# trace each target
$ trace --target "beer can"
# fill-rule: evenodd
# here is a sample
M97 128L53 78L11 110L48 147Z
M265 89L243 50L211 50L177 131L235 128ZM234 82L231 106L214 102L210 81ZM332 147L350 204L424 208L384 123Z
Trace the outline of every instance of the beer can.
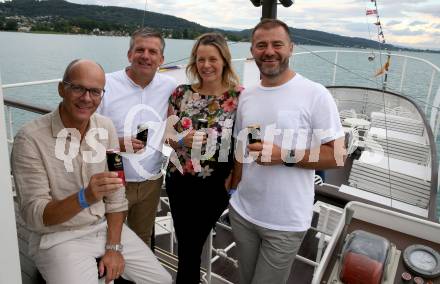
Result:
M250 144L257 143L261 143L261 134L260 125L256 124L252 125L247 126L248 132L248 143Z
M106 151L106 156L107 160L108 170L112 172L117 172L118 176L118 177L122 179L124 186L125 184L125 176L123 166L122 156L119 154L120 152L116 150L111 149Z
M136 139L137 139L145 143L147 142L148 136L148 125L145 123L141 124L140 123L137 127L137 132Z
M199 118L196 123L195 128L196 130L205 129L203 128L208 128L208 121L207 119Z

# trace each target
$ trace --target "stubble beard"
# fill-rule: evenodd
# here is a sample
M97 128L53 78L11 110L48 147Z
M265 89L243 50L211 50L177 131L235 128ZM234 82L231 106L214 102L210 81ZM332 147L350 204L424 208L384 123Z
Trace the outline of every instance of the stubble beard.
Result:
M280 61L279 65L275 67L269 67L271 68L265 67L264 66L263 61L261 60L256 60L256 63L262 75L271 78L276 77L283 73L289 66L289 58L284 58L284 59Z

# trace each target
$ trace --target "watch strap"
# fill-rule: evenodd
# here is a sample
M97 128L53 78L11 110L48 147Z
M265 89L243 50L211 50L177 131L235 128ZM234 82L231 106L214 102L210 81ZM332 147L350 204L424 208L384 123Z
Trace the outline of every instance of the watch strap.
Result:
M121 244L106 244L105 246L105 250L110 250L118 252L122 252L123 250L123 245Z

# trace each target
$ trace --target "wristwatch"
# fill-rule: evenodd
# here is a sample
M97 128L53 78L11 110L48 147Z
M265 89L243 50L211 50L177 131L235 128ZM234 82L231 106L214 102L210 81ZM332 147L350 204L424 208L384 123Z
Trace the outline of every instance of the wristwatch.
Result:
M295 150L290 150L287 155L285 160L292 160L292 162L287 162L283 161L283 164L288 167L292 167L295 166L296 162L294 162L295 160Z
M121 244L106 244L105 246L105 250L110 250L118 252L122 252L123 250L123 245Z

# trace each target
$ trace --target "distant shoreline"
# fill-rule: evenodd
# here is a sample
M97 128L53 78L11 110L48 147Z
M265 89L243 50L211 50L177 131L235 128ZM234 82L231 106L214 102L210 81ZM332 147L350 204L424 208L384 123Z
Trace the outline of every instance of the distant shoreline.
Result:
M31 31L27 32L15 31L10 31L0 30L0 32L18 33L27 34L33 34L64 35L79 35L105 37L114 37L125 38L130 37L127 35L105 35L85 33L69 33L50 31ZM440 50L423 49L403 48L401 49L391 50L391 52L418 52L429 53L440 54ZM381 51L382 53L387 51L385 49L383 50L369 48L363 47L343 47L334 45L336 46L326 46L332 48L351 48L365 50L373 50L378 52ZM307 46L323 46L325 45L311 44L295 44L298 46L306 45ZM183 40L180 38L176 38L168 37L164 39ZM249 43L249 41L240 41L238 42ZM192 40L190 39L182 39L185 40ZM234 40L229 42L235 42Z

